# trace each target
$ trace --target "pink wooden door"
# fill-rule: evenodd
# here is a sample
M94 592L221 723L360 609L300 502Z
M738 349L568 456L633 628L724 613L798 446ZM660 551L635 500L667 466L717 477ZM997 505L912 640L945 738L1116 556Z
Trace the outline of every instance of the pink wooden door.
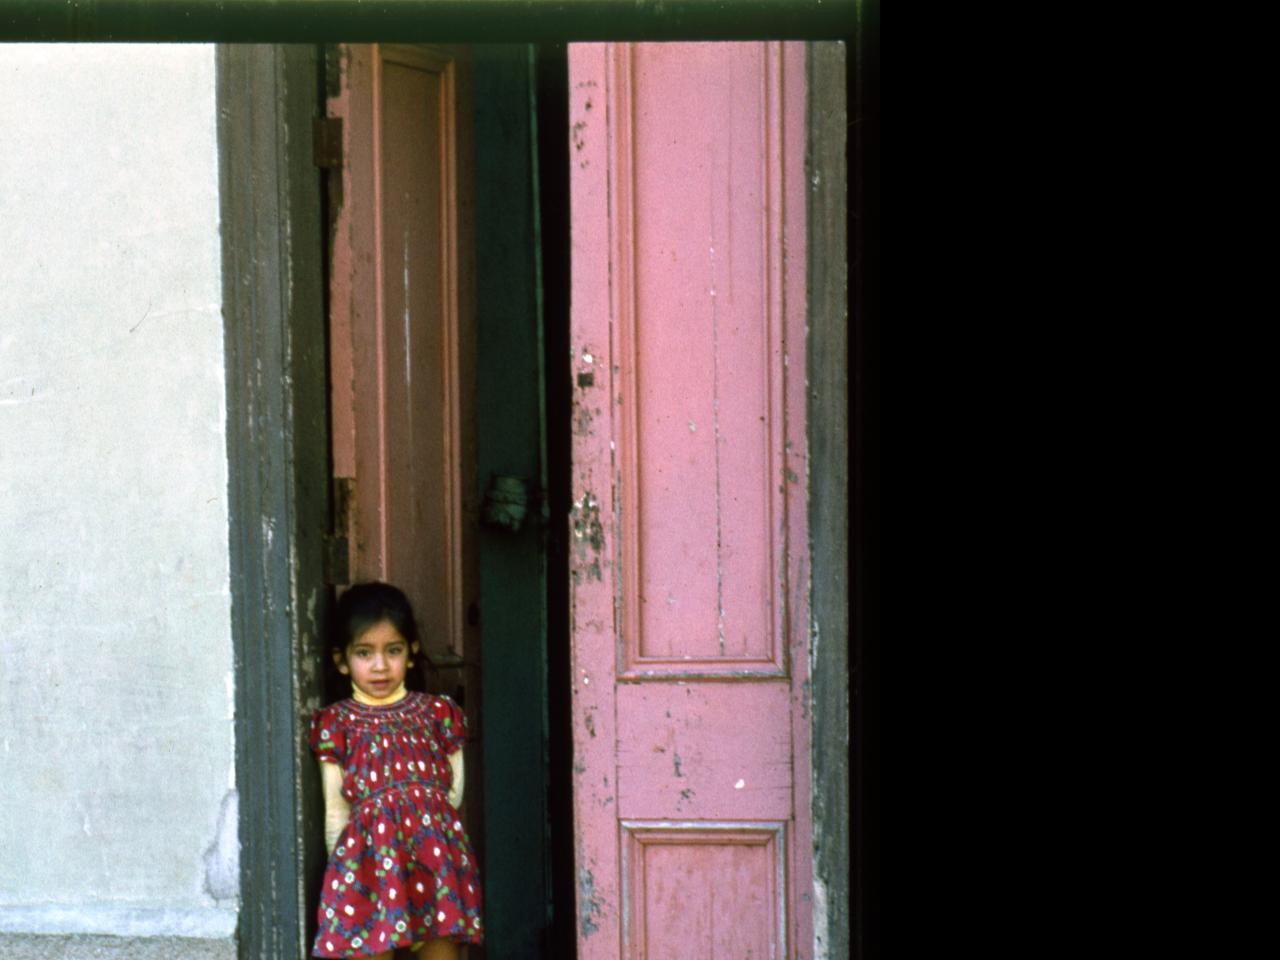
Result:
M329 99L328 115L342 119L341 189L330 191L336 214L331 263L331 358L335 477L347 479L353 500L347 517L352 580L383 578L403 587L414 604L428 650L436 660L460 660L469 644L468 604L475 600L474 380L470 218L470 97L467 65L455 49L375 44L340 46L337 94Z
M573 438L572 644L578 945L580 959L695 957L701 960L804 958L812 953L812 893L806 569L804 59L802 43L582 45L570 47Z
M471 114L470 64L460 48L377 44L340 45L330 68L338 80L327 102L327 116L341 121L341 164L331 173L330 354L334 474L338 493L339 521L347 540L349 581L383 579L402 587L412 601L427 654L441 669L430 679L433 687L457 695L461 686L471 730L465 811L472 836L481 837L482 781L478 759L478 627L467 611L478 598L478 510L475 471Z

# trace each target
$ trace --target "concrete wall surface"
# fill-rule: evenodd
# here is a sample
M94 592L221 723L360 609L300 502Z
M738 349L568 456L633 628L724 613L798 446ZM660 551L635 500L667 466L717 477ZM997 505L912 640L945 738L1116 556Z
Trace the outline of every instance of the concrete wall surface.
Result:
M233 663L230 618L225 395L221 291L214 54L208 45L0 45L0 431L0 955L8 957L233 956L239 890L233 731Z
M163 937L140 939L120 937L85 935L60 937L0 934L0 955L7 960L236 960L236 946L234 940Z

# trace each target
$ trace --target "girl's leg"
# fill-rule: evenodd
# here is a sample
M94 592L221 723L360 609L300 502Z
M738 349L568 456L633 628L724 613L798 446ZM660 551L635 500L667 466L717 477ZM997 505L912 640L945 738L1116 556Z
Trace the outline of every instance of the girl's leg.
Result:
M414 946L416 960L457 960L458 954L457 944L451 941L443 939L433 939Z

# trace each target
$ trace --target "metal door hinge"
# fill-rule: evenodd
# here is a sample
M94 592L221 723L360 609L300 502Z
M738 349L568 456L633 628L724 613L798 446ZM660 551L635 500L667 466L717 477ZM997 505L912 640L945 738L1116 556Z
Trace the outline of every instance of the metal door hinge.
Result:
M342 117L324 117L313 119L313 159L316 166L325 169L340 169L343 163L342 140Z

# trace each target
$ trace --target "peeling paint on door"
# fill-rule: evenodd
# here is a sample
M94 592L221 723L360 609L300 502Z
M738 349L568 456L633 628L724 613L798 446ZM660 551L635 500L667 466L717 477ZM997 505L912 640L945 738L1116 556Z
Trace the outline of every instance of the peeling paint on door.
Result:
M580 873L578 897L580 912L581 933L584 938L588 938L600 929L594 919L602 914L602 908L595 891L595 881L592 871L584 868Z
M604 532L597 498L590 492L586 492L574 502L572 512L574 551L573 577L576 584L585 579L598 581L602 579L602 554L604 547Z

